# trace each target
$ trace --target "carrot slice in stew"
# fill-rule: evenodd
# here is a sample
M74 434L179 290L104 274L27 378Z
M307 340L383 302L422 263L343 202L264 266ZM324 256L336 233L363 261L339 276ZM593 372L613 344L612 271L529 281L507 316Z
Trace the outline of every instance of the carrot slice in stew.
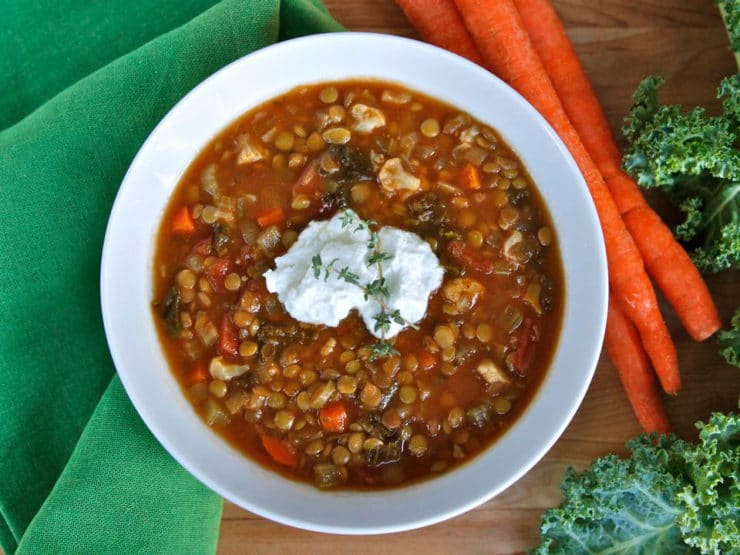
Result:
M222 319L219 337L218 347L218 351L222 356L233 357L237 357L239 353L239 342L238 329L234 323L231 320L228 314L225 314Z
M329 432L341 433L345 431L347 426L347 422L349 417L348 412L343 403L339 401L327 403L324 407L320 409L319 416L320 423L323 429Z
M420 367L425 370L428 370L434 367L437 362L436 357L427 351L423 350L418 354L417 359Z
M265 450L275 462L286 466L295 467L298 465L298 457L294 448L285 442L264 434L260 439Z
M204 364L200 363L194 367L190 373L187 378L187 383L189 387L197 383L202 382L208 379L208 373Z
M287 219L287 215L281 207L275 207L260 213L256 217L256 221L260 227L265 228L276 224L281 223Z
M173 234L184 236L190 235L195 229L195 223L191 215L187 206L182 206L173 216L171 222L171 230Z
M463 188L470 190L477 190L481 188L481 182L477 167L470 163L467 163L463 168L460 174L460 183Z

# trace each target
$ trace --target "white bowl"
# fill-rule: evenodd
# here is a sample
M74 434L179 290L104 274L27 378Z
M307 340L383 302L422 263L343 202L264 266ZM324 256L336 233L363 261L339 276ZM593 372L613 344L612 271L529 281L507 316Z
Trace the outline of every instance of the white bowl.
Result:
M138 153L124 179L110 215L102 257L101 278L102 312L110 351L124 387L146 425L172 456L200 481L234 503L267 518L303 529L344 534L377 534L412 529L448 519L483 503L518 480L547 452L569 423L589 386L601 348L607 308L607 267L599 221L581 174L563 144L541 116L511 88L481 68L451 53L419 42L390 36L360 33L337 33L300 38L268 47L236 61L212 75L183 98L156 127ZM457 106L497 129L525 164L549 208L557 234L565 275L565 304L561 334L552 365L531 404L503 437L474 459L455 470L419 484L385 491L320 491L310 485L291 481L250 461L208 428L198 417L170 371L158 341L150 308L155 237L165 205L180 177L199 151L223 128L251 108L298 85L357 77L394 81Z

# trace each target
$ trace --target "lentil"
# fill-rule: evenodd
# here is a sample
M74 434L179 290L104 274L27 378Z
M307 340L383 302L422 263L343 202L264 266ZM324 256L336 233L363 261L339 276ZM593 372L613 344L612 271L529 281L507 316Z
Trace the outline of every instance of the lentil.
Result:
M552 240L552 235L551 230L547 227L543 227L538 230L537 235L539 241L542 246L547 246L551 244Z
M322 151L325 147L326 144L322 136L317 132L313 132L308 138L306 144L307 147L310 152L315 153Z
M413 387L409 385L404 385L399 390L399 397L402 402L406 404L410 404L415 402L417 398L417 390Z
M254 356L258 350L258 346L256 342L252 341L243 341L240 345L239 350L241 357L248 358Z
M332 86L322 89L319 94L319 97L322 102L327 104L331 104L337 101L339 94L337 88Z
M467 240L468 244L474 248L480 248L483 243L483 234L478 230L475 229L468 232L467 236Z
M492 340L493 334L492 326L486 323L482 323L477 326L476 331L476 335L477 339L483 343L487 343Z
M330 144L344 144L348 142L351 138L351 132L345 128L338 127L329 129L323 132L322 136L323 140Z
M291 133L287 131L282 131L277 134L274 141L275 147L284 152L289 152L293 148L295 140L295 136Z
M241 277L237 274L232 272L227 275L224 279L224 286L227 290L232 291L236 291L240 289L241 285Z
M279 410L275 415L273 419L275 426L279 429L285 431L289 430L292 428L295 421L295 415L289 411L283 410Z
M212 380L209 385L209 390L211 394L220 399L226 395L228 387L227 387L226 383L220 380Z
M332 450L331 457L333 462L337 465L344 465L348 463L351 455L349 450L342 446L337 446Z
M190 290L194 288L196 283L196 277L193 271L188 269L184 269L179 272L177 276L177 281L180 286L184 289Z
M430 138L434 138L438 136L440 132L440 128L438 120L432 118L428 118L421 122L420 129L423 136Z
M420 457L426 454L428 447L428 441L426 437L418 434L411 437L408 444L408 448L412 455Z
M361 401L367 406L371 408L375 408L379 405L381 400L382 394L379 388L375 385L371 383L367 383L362 390L361 395Z
M337 384L337 389L341 394L346 395L353 395L357 388L357 380L351 376L346 375L338 378Z
M461 407L456 407L451 410L448 415L447 420L451 428L458 428L464 423L465 419L465 412Z

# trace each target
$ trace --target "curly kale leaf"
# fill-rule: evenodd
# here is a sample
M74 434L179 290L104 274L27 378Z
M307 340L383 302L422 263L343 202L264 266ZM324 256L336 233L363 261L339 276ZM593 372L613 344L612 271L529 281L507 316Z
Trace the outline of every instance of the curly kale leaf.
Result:
M689 477L688 483L677 496L677 501L685 508L678 521L685 543L699 549L701 553L740 554L740 418L734 415L723 415L716 412L707 424L699 423L700 435L700 448L687 450L684 456Z
M561 487L564 499L559 507L545 511L541 523L542 542L535 552L541 555L552 553L575 554L609 553L614 554L693 553L738 553L740 518L740 492L738 482L740 463L740 418L735 415L714 414L706 426L700 424L701 429L699 446L672 436L643 435L628 443L632 455L627 460L611 455L595 460L589 469L580 474L571 469L567 471Z
M727 362L735 366L740 367L740 308L735 313L731 321L731 328L728 330L720 330L716 336L717 341L722 348L720 353Z
M544 513L541 524L542 543L536 554L558 553L598 553L603 552L633 554L664 553L697 553L682 541L677 522L682 510L675 497L682 491L685 481L673 475L663 466L654 464L654 460L670 459L669 449L678 441L675 437L662 438L661 452L647 454L642 445L637 446L641 455L625 460L612 455L594 461L589 469L580 475L571 469L567 471L561 488L565 499L560 507L548 510Z
M735 124L740 124L740 73L724 78L721 82L718 91L718 98L723 99L723 113L725 117L734 120ZM740 0L738 4L740 7Z
M717 0L716 2L722 13L730 40L731 49L735 52L740 52L740 1L736 0Z
M631 146L624 156L623 165L642 187L662 189L683 212L686 220L675 229L676 236L694 249L690 254L701 271L714 272L740 265L740 151L738 147L740 124L740 73L723 81L718 94L724 98L723 113L715 117L708 116L703 108L699 107L687 112L679 106L660 104L657 91L663 81L658 77L648 77L638 87L633 98L633 105L627 118L624 133Z
M624 163L625 169L637 177L639 183L647 187L661 187L672 193L683 193L678 188L695 185L702 185L710 178L725 179L733 181L740 179L740 153L735 146L737 129L732 120L726 116L708 117L704 108L698 107L685 113L679 105L659 105L657 89L664 83L661 77L651 76L642 81L633 96L633 105L626 119L625 135L630 142L630 148L625 157ZM727 85L726 92L735 94L735 98L728 98L726 102L737 101L737 89Z

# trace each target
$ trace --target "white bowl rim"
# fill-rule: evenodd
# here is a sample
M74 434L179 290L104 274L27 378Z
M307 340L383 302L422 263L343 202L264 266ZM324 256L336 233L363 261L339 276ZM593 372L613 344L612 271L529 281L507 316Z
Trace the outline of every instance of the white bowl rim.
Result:
M307 36L278 43L244 56L211 75L182 98L155 127L135 157L116 196L108 222L101 261L101 308L109 349L123 385L141 418L164 448L197 479L233 503L271 520L307 530L341 534L380 534L414 529L452 518L496 496L529 471L555 443L570 422L585 395L598 362L605 327L608 296L607 263L597 215L579 169L557 135L529 103L501 80L474 64L444 50L414 40L374 33L345 32ZM455 105L483 120L462 102L434 91L410 79L398 78L397 63L413 74L416 70L409 60L429 62L484 86L481 92L502 101L538 133L534 137L557 164L555 174L548 174L549 167L539 168L521 153L530 148L509 139L513 132L497 128L523 160L548 205L559 239L563 228L575 226L580 233L570 235L579 245L559 244L565 274L574 256L577 276L566 278L564 320L553 363L530 405L500 440L463 466L430 480L392 490L320 492L311 486L287 480L247 459L205 426L190 408L188 415L178 412L187 401L166 366L159 345L151 346L154 327L150 311L132 317L133 305L141 312L142 298L125 296L141 289L141 274L125 280L120 273L144 257L149 256L145 278L149 296L142 301L148 308L151 296L151 253L159 220L132 229L124 224L140 209L147 210L145 184L154 179L170 188L157 209L161 215L170 193L193 158L218 131L251 107L301 84L357 78L368 78L395 82ZM163 144L163 136L179 125L193 124L191 111L205 102L236 75L245 75L291 55L319 54L327 58L313 58L320 65L352 56L360 68L368 62L362 56L367 49L390 55L373 71L343 72L344 77L327 76L318 69L313 78L297 80L237 112L196 145ZM537 176L560 179L559 170L570 187L566 192L576 209L555 221L552 206ZM192 158L178 169L158 176L152 167L144 174L152 160L168 166L163 154L190 152ZM502 478L492 477L493 483L473 487L470 481L481 476L486 464L503 465ZM566 371L555 365L565 348L580 363ZM568 385L566 402L548 393L562 382ZM141 364L154 364L162 380L151 381L151 370L141 371ZM144 254L131 255L129 248L146 242L149 233L149 245ZM536 436L538 445L515 441L525 431ZM182 430L190 430L206 448L197 448ZM581 329L570 332L571 319ZM506 457L517 455L524 460L514 462ZM580 351L571 345L577 335ZM167 409L168 404L180 406L175 412ZM216 452L215 461L202 453ZM579 302L573 303L574 291L578 291ZM556 409L555 416L547 418L548 411Z

